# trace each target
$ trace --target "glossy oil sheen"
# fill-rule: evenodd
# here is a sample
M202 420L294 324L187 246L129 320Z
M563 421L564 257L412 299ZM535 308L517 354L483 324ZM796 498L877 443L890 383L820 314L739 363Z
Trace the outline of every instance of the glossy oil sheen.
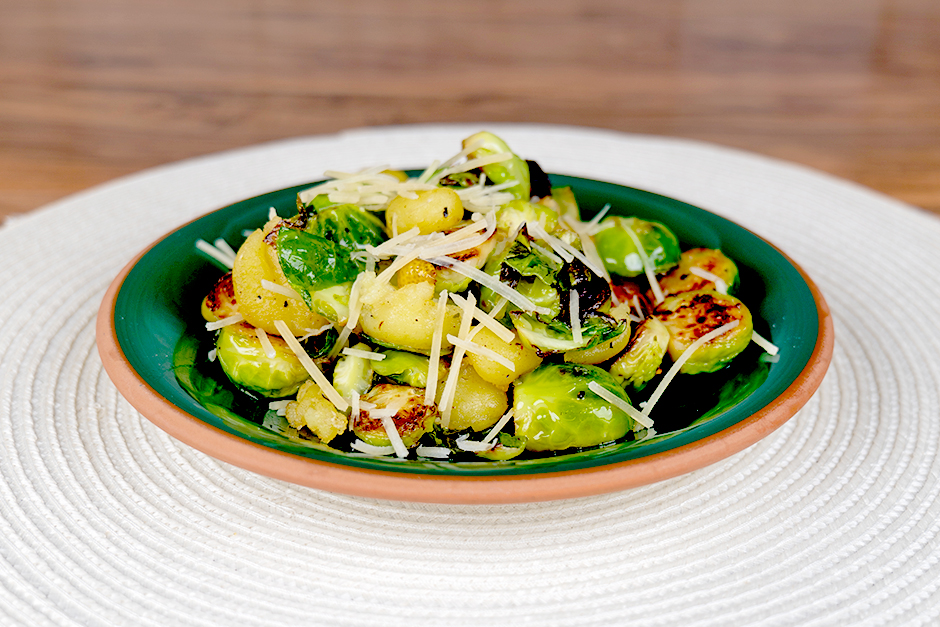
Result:
M162 239L139 260L123 282L115 303L114 324L117 340L132 368L159 394L196 420L264 446L303 457L348 466L415 474L487 476L569 471L635 459L685 446L737 424L781 395L807 365L818 337L819 319L811 291L796 268L771 245L745 229L710 212L670 198L614 184L552 174L553 186L573 186L585 219L610 202L612 215L635 216L668 224L684 247L719 248L738 263L742 285L740 296L756 316L756 330L780 347L780 360L768 366L759 362L753 349L742 370L710 390L716 395L708 406L674 424L675 431L638 443L627 443L551 457L495 462L447 462L368 457L345 453L298 438L257 416L243 416L235 406L203 406L179 384L174 367L174 351L188 329L198 329L202 322L198 304L224 270L194 247L196 239L211 241L221 237L237 248L244 239L241 231L262 226L272 205L284 217L295 212L296 193L310 184L285 189L235 203L184 226ZM225 397L219 390L211 390L214 399Z

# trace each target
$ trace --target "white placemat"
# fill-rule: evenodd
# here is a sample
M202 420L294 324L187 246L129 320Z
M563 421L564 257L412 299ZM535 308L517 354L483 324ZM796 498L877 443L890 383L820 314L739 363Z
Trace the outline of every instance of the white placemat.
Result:
M940 610L938 558L940 383L940 220L878 194L804 168L710 145L578 128L487 125L380 128L274 143L150 170L68 198L0 228L0 625L612 625L755 625L936 624ZM140 416L120 397L102 369L94 344L94 317L104 290L118 270L141 248L184 221L244 197L315 179L327 168L354 169L379 163L412 168L453 153L461 138L483 127L495 130L521 155L538 160L545 170L610 180L670 195L717 212L772 240L807 270L828 299L836 324L836 353L823 386L800 413L770 437L717 465L655 485L594 498L514 506L442 506L378 501L325 493L272 480L223 464L175 441Z

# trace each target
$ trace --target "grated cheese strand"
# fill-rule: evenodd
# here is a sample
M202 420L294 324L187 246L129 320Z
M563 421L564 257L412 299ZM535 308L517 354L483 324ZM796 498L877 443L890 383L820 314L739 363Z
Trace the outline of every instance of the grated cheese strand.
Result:
M447 290L442 290L438 300L435 315L434 331L432 337L432 344L429 359L429 367L427 375L424 404L427 405L433 405L435 401L442 340L444 321L448 296Z
M274 359L276 356L276 352L266 332L261 327L255 327L255 333L266 356L270 359Z
M408 450L405 446L395 424L392 416L382 415L381 420L384 428L391 442L393 448L396 454L400 458L406 458L408 455Z
M393 446L382 447L371 445L357 439L357 440L350 445L350 448L372 456L387 456L396 452Z
M348 356L361 358L374 361L380 361L386 358L386 354L346 347L342 349L342 354Z
M760 335L756 331L752 331L752 341L763 349L768 354L771 356L776 356L779 352L779 348L768 340Z
M652 428L654 422L630 404L614 394L595 381L591 381L588 385L589 389L603 399L625 412L636 422L646 429Z
M232 270L234 263L234 257L226 254L211 244L202 239L198 239L195 244L198 249L211 257L227 268Z
M295 354L314 381L320 388L324 395L340 412L344 412L348 409L349 405L326 378L300 344L284 321L276 320L274 324L281 336Z
M569 304L570 324L574 341L580 344L583 342L582 331L580 320L579 305L579 298L577 290L573 289L569 293Z
M446 257L439 257L427 260L436 265L449 267L458 273L471 279L482 285L491 289L499 295L526 311L532 311L542 314L548 314L552 312L547 308L537 306L530 300L504 283L469 264Z
M214 242L215 247L234 260L237 255L236 251L228 244L226 240L222 238L217 238Z
M474 308L474 316L483 326L491 331L506 343L510 343L515 339L515 335L513 331L505 327L496 320L493 315L487 313L478 307ZM456 301L459 306L463 307L465 302L464 298L457 295L453 295L450 297ZM505 304L506 301L503 297L500 304ZM494 309L495 315L498 309Z
M492 441L513 416L513 408L510 408L508 412L501 417L482 441L484 443L488 443Z
M449 457L451 453L451 449L443 447L422 446L416 447L415 451L418 456L430 458L441 459Z
M706 280L713 282L715 285L715 290L723 295L727 295L728 291L728 287L726 282L715 274L705 270L696 266L694 266L689 269L690 273Z
M351 432L359 418L361 409L360 402L360 394L355 390L351 390L351 410L348 424L348 428Z
M442 425L445 429L449 427L450 418L461 362L466 349L456 346L451 361L451 365L439 407L442 413ZM476 301L474 296L470 295L464 302L460 327L458 334L459 339L466 340L470 329L470 325L473 319L473 311Z
M726 332L731 330L739 325L739 320L734 320L704 335L696 340L687 348L673 364L656 389L646 402L642 414L648 417L655 404L661 397L666 388L676 375L683 364L693 355L696 350L709 341L722 335Z
M660 286L655 276L655 272L651 262L637 235L634 232L632 228L626 228L624 229L632 240L637 249L639 255L647 278L655 297L655 301L657 305L663 302L664 296Z
M244 319L241 313L236 313L232 315L213 322L208 322L204 325L207 331L214 331L222 328L228 326L242 322Z
M289 287L277 284L266 279L261 279L261 287L266 290L295 300L302 300L302 298L296 291Z

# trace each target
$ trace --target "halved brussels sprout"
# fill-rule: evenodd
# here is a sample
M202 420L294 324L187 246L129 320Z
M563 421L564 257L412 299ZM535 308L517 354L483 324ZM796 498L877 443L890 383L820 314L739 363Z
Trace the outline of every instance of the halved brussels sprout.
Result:
M625 351L611 366L610 373L624 385L628 385L638 391L643 389L646 385L659 371L669 343L669 333L665 326L657 318L648 317L638 326Z
M429 358L424 356L405 351L397 351L393 350L385 352L385 358L372 364L373 370L377 375L389 378L401 384L419 388L426 388L429 366ZM442 379L447 374L440 366L438 380Z
M481 168L489 180L497 184L513 180L517 183L506 190L518 199L529 200L531 193L529 168L526 161L514 154L509 160L484 166ZM478 147L467 155L471 159L499 153L513 153L504 140L489 132L481 131L463 140L462 145L464 149L476 145Z
M228 272L219 279L203 300L201 306L201 312L203 317L206 321L211 322L234 315L237 311L237 305L232 277L232 273Z
M506 234L513 234L523 224L529 221L538 222L544 218L545 229L551 233L558 225L558 215L552 208L540 203L533 203L527 199L512 201L504 205L497 210L497 229Z
M309 380L301 386L296 400L287 404L286 415L287 422L295 429L306 427L324 443L328 443L337 436L345 432L348 424L348 420L345 414L339 412L331 402L325 397L317 384L313 380Z
M409 386L386 384L378 384L360 399L365 404L375 405L375 409L362 409L353 426L353 431L358 438L367 443L376 446L389 446L391 442L385 429L382 419L371 415L382 409L398 409L392 418L399 435L407 449L416 446L423 435L432 429L439 414L436 405L424 405L424 390Z
M336 362L333 373L333 385L343 398L348 399L352 398L352 392L362 395L371 387L373 376L372 361L363 357L348 355L343 355ZM371 347L361 342L351 347L356 350L371 351Z
M500 432L497 437L497 441L494 447L485 451L481 451L474 453L479 457L493 461L503 461L515 458L524 452L526 442L524 438L513 436L504 432Z
M714 275L724 282L725 293L734 294L739 284L739 274L736 264L718 249L696 248L682 252L679 260L679 264L659 280L659 284L665 296L691 291L704 290L713 290L720 291L712 280L700 276L692 272L693 267Z
M669 228L658 222L648 221L633 217L628 218L613 216L602 219L594 238L596 249L608 271L619 276L634 277L644 274L644 267L632 233L641 244L656 273L662 273L676 265L679 261L680 251L678 240Z
M666 327L670 336L667 352L674 361L696 340L709 332L735 320L739 321L738 326L701 346L680 369L681 373L691 374L716 371L722 368L747 347L753 332L753 323L750 311L739 299L709 290L693 291L667 297L659 306L655 315Z
M544 364L518 380L513 384L515 435L526 439L526 449L533 451L560 450L595 446L621 439L634 429L634 422L625 412L600 397L588 386L592 380L628 403L629 398L613 377L602 369L594 366L575 364Z
M609 316L598 313L591 315L584 320L581 327L581 341L576 340L569 325L559 319L543 322L532 316L520 312L512 311L509 315L519 336L527 345L534 347L540 355L590 348L621 336L626 326L625 322L615 320Z
M225 326L221 329L216 340L216 354L224 373L233 383L242 388L268 398L278 398L290 395L297 391L309 375L294 353L280 337L272 335L267 336L275 352L274 358L267 356L253 327L243 323Z

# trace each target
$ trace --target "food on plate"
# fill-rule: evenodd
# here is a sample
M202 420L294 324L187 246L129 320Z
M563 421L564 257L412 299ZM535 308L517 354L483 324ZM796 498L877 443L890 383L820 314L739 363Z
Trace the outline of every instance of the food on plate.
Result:
M584 220L573 188L553 184L535 162L522 159L498 136L482 131L465 139L458 154L421 172L408 173L380 167L354 173L328 172L329 179L299 193L292 215L281 216L274 210L236 249L199 242L200 249L231 266L202 300L200 311L206 325L206 356L222 382L210 385L213 403L224 397L217 386L227 384L243 402L254 402L269 420L279 420L298 437L356 455L488 462L555 454L646 440L677 425L667 408L675 390L695 380L712 396L726 398L729 378L717 379L755 350L777 349L754 332L754 315L736 294L742 282L736 263L719 250L697 247L684 250L669 226L606 206ZM178 369L178 380L191 388L195 379Z

